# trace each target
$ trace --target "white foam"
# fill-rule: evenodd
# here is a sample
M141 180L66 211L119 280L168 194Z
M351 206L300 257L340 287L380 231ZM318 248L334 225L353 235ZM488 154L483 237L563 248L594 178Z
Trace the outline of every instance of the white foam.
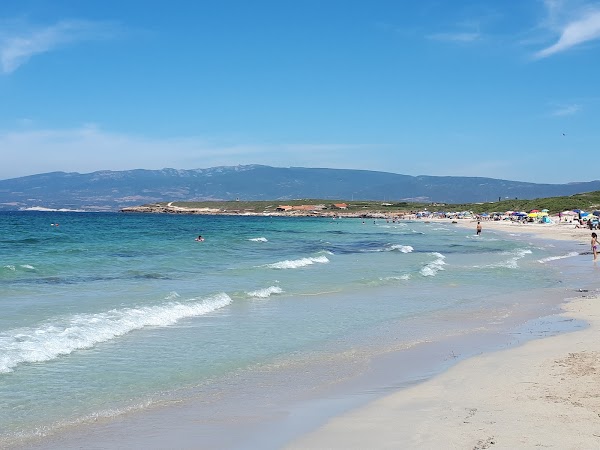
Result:
M16 267L13 265L6 265L2 267L4 267L4 268L12 271L16 271Z
M549 257L538 260L538 262L544 264L551 261L563 259L572 257L576 256L580 256L578 252L570 252L570 253L563 255L559 256Z
M283 291L280 287L276 286L270 286L270 287L249 292L246 293L251 297L262 298L267 298L271 296L273 294L279 294L283 292Z
M35 270L35 267L31 265L27 264L23 264L25 265L20 265L20 267L26 269L31 270Z
M411 275L409 274L403 274L405 275L398 276L380 277L380 280L383 281L395 280L402 281L406 281L411 279Z
M493 268L502 268L517 269L519 268L518 261L523 258L528 254L532 254L532 251L528 249L518 249L512 252L506 253L503 254L513 256L507 260L496 263L486 265L482 266L476 266L474 267Z
M171 291L166 297L165 295L165 300L173 300L180 297L180 295L175 291Z
M329 259L325 256L319 256L317 257L302 258L297 260L286 260L271 264L264 265L265 267L277 269L293 269L302 267L310 265L317 263L328 263Z
M252 238L248 239L249 241L258 242L268 242L268 239L264 237L260 237L256 238Z
M413 252L414 248L412 246L395 244L396 245L391 245L389 248L390 251L399 251L403 253L409 253Z
M172 325L185 318L205 315L228 305L233 301L227 294L221 293L212 297L201 299L193 299L187 302L170 302L155 306L148 306L136 308L115 309L105 312L90 314L80 314L55 319L50 323L43 324L35 328L23 328L10 330L0 333L0 373L7 373L20 364L49 361L78 350L93 348L97 343L105 342L146 327L164 327Z
M432 255L436 256L437 259L423 267L420 271L421 275L426 276L435 276L440 270L444 270L443 265L445 265L445 256L437 252L433 252Z

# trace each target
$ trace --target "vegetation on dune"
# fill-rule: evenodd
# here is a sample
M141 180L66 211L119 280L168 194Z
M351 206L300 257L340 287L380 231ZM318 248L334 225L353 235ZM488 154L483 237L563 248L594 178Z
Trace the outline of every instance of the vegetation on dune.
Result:
M343 203L347 205L346 212L357 213L362 211L377 212L406 212L427 209L431 211L442 211L449 212L472 211L476 213L491 212L524 211L548 209L551 215L566 210L580 209L588 211L600 209L600 191L567 196L542 198L529 200L520 200L516 199L485 203L445 204L433 203L414 203L408 202L392 203L380 201L361 201L310 199L258 201L213 201L191 202L170 202L170 205L176 207L195 209L207 208L230 212L244 212L253 213L274 212L281 205L297 206L302 205L323 205L329 210L334 209L332 205ZM167 207L169 202L163 202L147 206L156 206Z

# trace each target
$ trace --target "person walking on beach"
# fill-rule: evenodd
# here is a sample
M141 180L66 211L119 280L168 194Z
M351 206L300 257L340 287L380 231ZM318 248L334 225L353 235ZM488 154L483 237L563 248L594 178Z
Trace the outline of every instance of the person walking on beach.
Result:
M597 259L598 244L597 235L595 232L592 232L591 237L592 235L591 241L591 245L593 256L593 261L596 261Z
M481 234L482 228L481 222L478 221L477 224L476 230L476 234L479 235Z

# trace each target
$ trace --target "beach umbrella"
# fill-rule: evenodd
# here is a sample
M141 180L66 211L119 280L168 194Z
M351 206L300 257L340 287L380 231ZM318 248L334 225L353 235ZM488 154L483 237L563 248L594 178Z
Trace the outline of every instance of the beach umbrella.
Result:
M533 218L538 217L538 213L536 212L529 212L531 213L527 214L528 217L532 217Z
M600 211L596 210L591 213L595 216L600 216Z
M543 209L542 212L549 212L549 210L547 209Z
M532 213L536 213L540 212L540 211L536 209L533 209L528 212Z
M586 212L582 212L581 215L581 217L585 217L589 215L590 214Z

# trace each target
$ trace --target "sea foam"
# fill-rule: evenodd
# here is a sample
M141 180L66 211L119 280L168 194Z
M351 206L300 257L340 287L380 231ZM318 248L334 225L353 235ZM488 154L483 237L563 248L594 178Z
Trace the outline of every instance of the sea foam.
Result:
M413 252L414 248L413 247L408 245L404 245L394 244L389 247L389 251L398 251L404 253L409 253Z
M435 276L440 270L444 270L443 265L445 265L445 256L437 252L433 252L432 255L436 256L437 259L423 267L420 271L421 275L426 276Z
M293 269L302 267L310 265L317 263L328 263L330 260L325 256L320 256L316 257L303 258L295 260L286 260L271 264L268 264L263 267L266 267L276 269Z
M258 242L268 242L268 239L264 237L260 237L256 238L252 238L248 239L249 241Z
M115 309L103 313L73 315L65 318L59 318L35 328L24 328L9 330L0 334L0 373L11 372L18 364L49 361L78 350L91 348L98 344L146 327L166 327L186 318L204 315L229 305L233 301L227 294L221 293L212 297L184 302L170 302L159 305L135 308Z
M279 294L283 292L283 291L280 287L276 286L270 286L270 287L253 291L247 292L247 295L251 297L260 298L267 298L269 297L273 294Z
M549 257L538 260L538 262L544 264L551 261L563 259L572 257L576 256L580 256L578 252L568 252L570 253L561 256L557 256Z
M518 249L511 252L503 253L511 257L504 261L483 266L477 266L475 267L494 268L502 268L517 269L519 268L518 261L523 258L527 255L532 253L532 251L528 249Z

